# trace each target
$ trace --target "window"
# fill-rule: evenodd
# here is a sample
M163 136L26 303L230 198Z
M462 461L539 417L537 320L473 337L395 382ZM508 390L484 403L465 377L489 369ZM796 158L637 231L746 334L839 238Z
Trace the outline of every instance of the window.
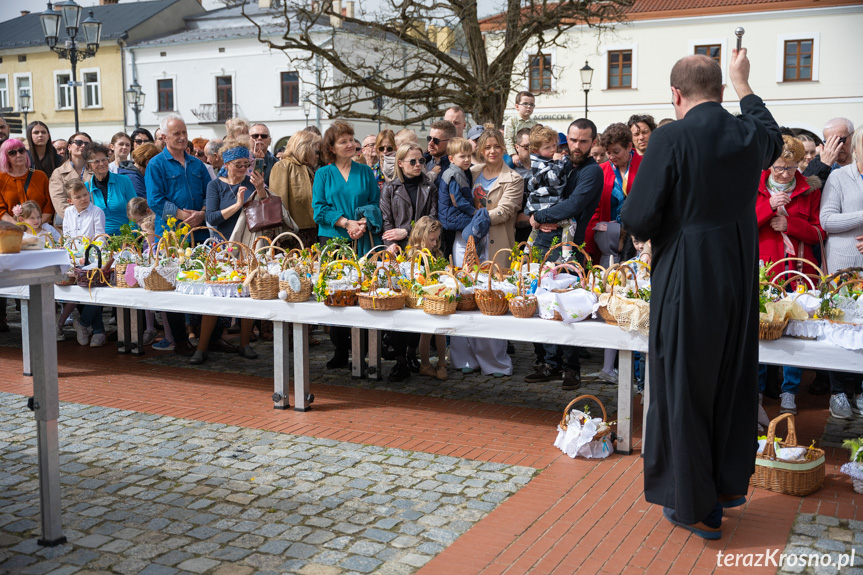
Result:
M8 87L8 80L6 76L0 76L0 108L4 108L9 106Z
M694 49L694 54L699 55L705 55L713 59L721 65L722 46L719 44L711 44L707 45L696 45Z
M18 99L18 95L21 94L22 90L26 91L31 96L28 112L32 112L34 108L31 86L31 78L29 74L25 75L15 75L15 92L18 111L23 111L20 104L20 100Z
M534 94L538 94L552 91L552 60L551 55L540 53L530 57L529 64L529 85L528 90Z
M801 40L789 40L785 41L784 57L784 66L783 81L787 82L802 81L812 81L813 49L814 42L811 38Z
M26 62L27 60L27 56L25 55L18 55L18 62L21 63Z
M157 81L157 86L158 112L165 112L174 111L174 83L173 79L161 79Z
M297 72L281 72L280 76L281 80L281 106L285 107L290 106L299 106L299 77Z
M608 51L608 89L628 89L632 88L632 50L621 50L619 51Z
M232 117L233 117L233 105L232 80L232 76L220 76L216 78L217 100L217 121L223 122Z
M60 110L67 109L72 109L73 105L73 100L72 87L67 84L71 81L71 73L55 73L56 91L56 109Z
M86 108L96 108L101 107L101 98L99 76L99 71L82 71L83 84L84 106Z

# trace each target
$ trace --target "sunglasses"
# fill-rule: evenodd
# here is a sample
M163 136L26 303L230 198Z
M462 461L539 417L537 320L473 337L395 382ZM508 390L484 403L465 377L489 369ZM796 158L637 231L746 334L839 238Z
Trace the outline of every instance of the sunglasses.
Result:
M378 149L379 152L383 152L390 153L394 151L394 147L390 146L379 146Z
M151 141L148 139L139 139L138 138L134 139L134 144L139 145L144 143L148 143Z
M362 150L362 148L360 147L356 147L355 150L356 153L360 153Z
M840 137L838 140L838 142L840 145L845 143L847 141L847 137Z
M13 149L8 151L7 154L9 156L15 156L20 154L22 155L26 154L26 150L23 148L19 148L17 149Z
M249 136L253 139L265 139L269 138L269 135L267 134L252 134Z
M233 165L238 168L244 170L248 169L251 165L251 163L249 162L242 162L240 163L234 163Z
M426 159L422 157L418 159L412 159L408 161L408 162L410 166L415 166L418 162L421 166L426 164Z
M437 146L444 142L448 142L450 140L448 139L443 139L443 140L436 137L427 136L427 142L432 143L433 143Z
M70 145L83 146L84 146L90 143L91 142L80 140L73 140L69 142Z

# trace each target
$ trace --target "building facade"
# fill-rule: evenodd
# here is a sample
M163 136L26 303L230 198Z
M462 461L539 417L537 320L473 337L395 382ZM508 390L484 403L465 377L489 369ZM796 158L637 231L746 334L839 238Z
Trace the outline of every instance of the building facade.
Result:
M618 25L614 31L600 33L583 26L571 30L560 46L540 54L529 50L525 55L528 71L524 83L513 90L529 89L538 94L534 118L563 131L572 120L585 116L585 98L579 70L587 63L594 71L588 97L588 115L601 130L612 122L624 122L633 114L651 114L658 121L675 116L670 102L669 75L674 62L688 54L701 53L717 59L726 77L731 51L736 45L735 28L744 27L743 45L747 48L751 66L750 84L755 92L764 99L779 124L820 136L825 121L841 115L863 124L863 68L854 62L863 47L860 29L863 19L863 2L844 0L803 1L799 0L728 0L665 2L658 0L637 0L628 12L628 22ZM738 99L729 81L725 84L724 105L732 112L739 110Z

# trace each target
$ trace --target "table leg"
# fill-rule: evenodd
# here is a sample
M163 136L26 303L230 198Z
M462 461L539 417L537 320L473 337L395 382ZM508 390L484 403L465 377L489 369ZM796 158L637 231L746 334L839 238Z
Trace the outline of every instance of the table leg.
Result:
M308 343L308 330L309 326L306 324L294 323L293 332L294 358L294 393L295 395L294 406L295 411L305 412L311 409L311 404L314 398L310 393L310 377Z
M143 336L146 324L145 314L144 310L136 309L130 313L131 335L131 351L132 355L144 355Z
M29 300L21 300L21 307L20 311L22 335L23 376L32 376L31 365L31 357L29 321Z
M34 394L34 409L37 426L37 451L39 475L42 530L42 536L38 541L39 545L52 546L64 543L66 539L62 532L60 494L58 420L59 414L59 397L57 363L56 321L54 313L54 284L30 285L30 301L33 305L32 313L28 314L28 323L34 361L32 363Z
M382 332L378 330L368 330L368 367L367 371L369 379L378 381L382 380L381 371Z
M644 381L645 381L643 393L643 412L641 438L641 449L642 457L645 452L646 441L647 417L650 399L649 390L650 383L649 372L650 374L649 368L650 356L645 353L645 366Z
M274 404L274 409L286 409L290 407L289 397L290 369L289 329L289 324L285 322L273 321L273 328L274 375L274 393L272 397Z
M132 344L131 337L132 333L131 324L131 310L128 308L116 308L117 327L118 339L122 341L122 345L118 345L118 353L127 354L131 353L132 349Z
M364 337L366 334L362 328L351 327L352 362L351 375L352 379L360 379L366 377L366 366L365 362L366 348Z
M617 422L617 445L616 452L627 455L632 453L632 424L633 402L633 382L634 378L633 351L619 350L619 377Z

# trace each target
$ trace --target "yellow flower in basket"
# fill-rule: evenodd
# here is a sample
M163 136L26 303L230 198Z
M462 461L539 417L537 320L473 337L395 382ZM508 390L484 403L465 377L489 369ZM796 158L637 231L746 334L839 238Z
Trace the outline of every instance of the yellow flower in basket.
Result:
M167 219L167 226L171 228L174 228L177 222L177 218L172 216Z

